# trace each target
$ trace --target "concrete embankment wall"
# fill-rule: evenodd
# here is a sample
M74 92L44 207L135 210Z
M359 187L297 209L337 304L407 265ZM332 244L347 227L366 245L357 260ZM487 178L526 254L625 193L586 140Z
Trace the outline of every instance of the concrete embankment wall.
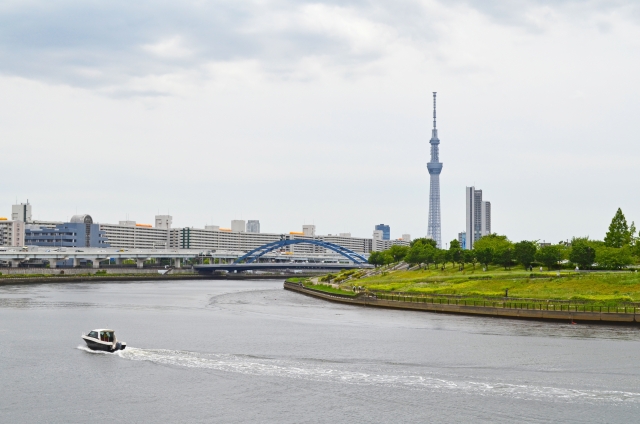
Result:
M503 308L499 307L479 306L415 302L379 299L374 297L362 296L355 297L344 295L334 294L307 288L297 283L285 283L283 288L314 297L330 301L354 305L434 312L500 317L509 318L582 322L621 323L637 324L640 320L640 316L635 313L580 312L568 311L556 311L533 309Z
M158 274L158 268L117 267L112 267L96 269L92 268L16 268L2 267L0 271L4 276L9 275L41 274L42 275L76 275L83 274L85 275L89 273L93 274L97 271L109 274ZM176 268L171 271L170 274L194 274L194 271L190 268Z

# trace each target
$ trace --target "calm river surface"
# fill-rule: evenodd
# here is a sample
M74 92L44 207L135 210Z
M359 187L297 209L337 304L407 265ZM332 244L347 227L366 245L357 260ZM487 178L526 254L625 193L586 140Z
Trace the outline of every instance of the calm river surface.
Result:
M636 328L560 324L471 317L337 305L283 290L281 281L194 281L54 284L0 287L0 421L5 422L202 422L274 422L279 423L356 422L638 422L640 415L640 331ZM85 349L80 334L99 327L115 328L118 338L128 343L128 349L116 354L94 353Z

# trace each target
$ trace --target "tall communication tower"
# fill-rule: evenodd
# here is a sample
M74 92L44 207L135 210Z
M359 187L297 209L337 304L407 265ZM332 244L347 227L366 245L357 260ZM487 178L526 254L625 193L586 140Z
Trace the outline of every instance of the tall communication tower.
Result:
M430 175L430 190L429 203L428 226L427 237L431 238L437 242L437 247L442 249L441 232L440 193L440 183L439 178L443 165L439 160L439 146L440 142L438 138L436 124L436 92L433 92L433 122L432 137L430 141L431 147L431 159L427 164L427 168Z

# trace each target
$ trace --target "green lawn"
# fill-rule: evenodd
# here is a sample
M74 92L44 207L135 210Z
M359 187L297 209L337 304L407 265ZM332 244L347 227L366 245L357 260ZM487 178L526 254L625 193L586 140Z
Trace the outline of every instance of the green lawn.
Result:
M303 285L305 286L312 289L324 291L329 293L345 295L350 296L355 296L356 294L351 290L336 289L336 288L322 284L312 285L314 284L308 283Z
M627 302L640 302L640 273L630 272L607 272L579 273L571 271L562 271L559 278L556 271L525 271L521 268L506 271L502 268L492 267L486 272L478 265L474 271L472 267L468 267L463 271L450 267L444 271L431 269L427 270L389 272L383 275L348 281L342 284L341 288L348 290L354 285L363 286L370 290L404 292L418 294L436 295L440 294L457 295L473 298L502 297L508 288L510 297L544 299L578 300L610 303Z

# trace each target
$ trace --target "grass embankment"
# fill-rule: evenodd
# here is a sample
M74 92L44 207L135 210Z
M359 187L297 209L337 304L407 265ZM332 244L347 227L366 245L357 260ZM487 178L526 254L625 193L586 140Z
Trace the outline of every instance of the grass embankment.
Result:
M300 278L294 277L286 280L286 282L298 283L302 283L304 287L310 288L316 290L324 291L328 293L352 296L357 295L350 289L345 289L337 288L331 285L327 284L319 283L315 284L308 278Z
M352 278L341 281L338 287L345 291L351 291L353 286L361 286L370 291L406 293L412 295L438 296L451 295L465 299L503 299L508 288L508 297L545 300L561 300L607 306L623 305L632 302L640 302L640 273L632 272L584 272L562 271L559 277L556 271L531 272L520 269L506 270L496 267L491 267L485 272L479 266L475 270L469 267L462 271L451 267L444 270L427 269L411 271L390 271L378 270L380 274L362 278Z

